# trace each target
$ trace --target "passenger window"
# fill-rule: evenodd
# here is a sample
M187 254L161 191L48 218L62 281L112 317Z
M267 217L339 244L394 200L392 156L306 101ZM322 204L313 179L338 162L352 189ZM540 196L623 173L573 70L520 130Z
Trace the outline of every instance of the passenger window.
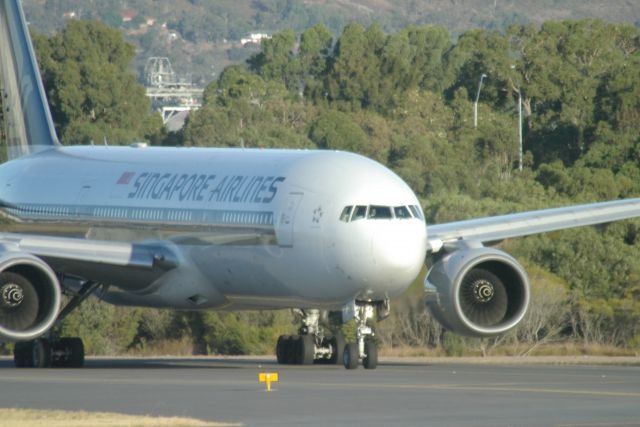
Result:
M353 221L366 218L367 211L367 207L365 206L356 206L355 211L353 215L352 221Z
M348 206L343 209L343 210L340 217L340 220L344 222L349 222L349 218L350 218L353 207L352 206Z
M419 207L415 205L410 205L409 208L411 211L414 217L418 218L419 219L424 220L424 219Z
M386 206L373 206L372 204L369 208L368 218L373 219L391 219L392 217L391 208Z
M395 217L399 219L410 219L411 215L407 207L405 206L399 206L394 208Z

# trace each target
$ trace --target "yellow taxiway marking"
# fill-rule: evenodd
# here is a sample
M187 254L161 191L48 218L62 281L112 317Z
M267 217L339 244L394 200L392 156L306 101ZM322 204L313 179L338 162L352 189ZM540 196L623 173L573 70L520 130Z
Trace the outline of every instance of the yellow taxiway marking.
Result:
M271 392L271 383L274 382L278 382L279 378L278 373L259 373L259 381L265 383L266 383L266 388L267 392Z

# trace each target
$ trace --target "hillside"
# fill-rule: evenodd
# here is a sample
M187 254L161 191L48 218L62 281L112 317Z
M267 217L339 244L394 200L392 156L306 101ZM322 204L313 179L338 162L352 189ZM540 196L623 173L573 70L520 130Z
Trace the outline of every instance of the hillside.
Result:
M273 33L287 28L299 32L321 22L337 35L350 21L357 21L366 26L378 22L386 33L391 33L412 24L430 24L446 26L453 38L470 28L478 28L503 30L513 23L528 23L539 24L548 20L599 18L610 22L640 25L640 2L630 0L611 2L603 0L585 2L580 0L412 0L221 0L217 1L197 0L24 0L27 17L36 31L46 34L59 31L69 19L98 19L114 27L123 29L129 39L139 47L136 65L140 73L148 56L169 56L180 74L193 74L194 81L205 84L214 78L227 65L244 61L259 48L255 43L241 43L241 39L252 33Z
M319 0L222 0L214 2L203 0L119 0L100 1L94 0L24 0L26 12L32 22L45 32L57 31L64 25L65 13L75 13L75 17L82 19L100 19L116 25L121 11L130 10L143 17L151 17L166 22L171 26L189 25L195 39L214 41L219 38L240 40L245 31L274 31L288 28L299 31L320 22L338 33L345 24L353 20L366 24L376 21L381 23L386 31L391 32L412 24L433 24L446 26L452 34L458 34L469 28L503 29L512 22L540 23L547 20L598 18L611 22L635 24L640 20L640 3L629 0L612 2L603 0L585 2L580 0L400 0L339 0L335 1ZM199 27L199 23L206 23L208 28ZM190 22L185 22L185 18L191 18Z

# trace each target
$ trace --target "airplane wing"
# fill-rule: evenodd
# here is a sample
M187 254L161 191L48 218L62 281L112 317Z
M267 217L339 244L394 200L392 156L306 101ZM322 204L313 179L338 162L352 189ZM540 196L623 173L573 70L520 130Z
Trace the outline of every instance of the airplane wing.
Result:
M141 286L150 284L153 280L163 273L178 266L178 259L174 251L167 244L150 242L132 243L61 237L53 237L24 234L0 233L0 246L7 252L25 253L37 256L47 261L55 271L80 276L89 280L113 283L114 277L120 277L128 282L135 278Z
M575 227L606 223L640 216L640 198L623 200L532 211L520 213L431 225L427 226L429 251L433 253L439 252L442 248L462 242L476 242L481 243L499 241L505 239Z

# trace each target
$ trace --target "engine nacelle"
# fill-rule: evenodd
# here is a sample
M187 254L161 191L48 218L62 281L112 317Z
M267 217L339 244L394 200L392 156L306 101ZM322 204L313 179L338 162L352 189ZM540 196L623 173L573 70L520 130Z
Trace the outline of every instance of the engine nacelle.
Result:
M61 290L58 279L52 269L42 260L29 254L17 252L6 252L0 255L0 340L15 341L24 341L37 338L52 327L57 317L61 302Z
M461 249L448 254L438 260L429 271L424 283L427 305L436 319L446 328L461 335L479 337L487 337L501 334L515 327L525 315L529 305L530 293L529 281L523 267L511 256L501 251L491 248L482 247L478 248Z

